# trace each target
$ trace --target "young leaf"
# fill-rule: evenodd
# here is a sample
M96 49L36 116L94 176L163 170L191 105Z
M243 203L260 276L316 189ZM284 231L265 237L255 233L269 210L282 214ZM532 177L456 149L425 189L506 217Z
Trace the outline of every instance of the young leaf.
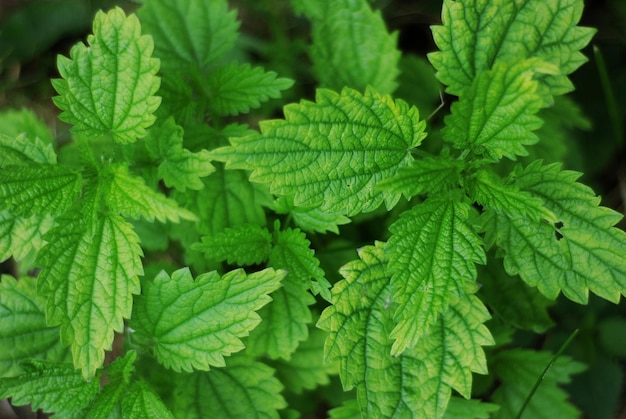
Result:
M122 215L137 219L141 217L149 221L156 219L162 222L169 220L178 223L181 219L194 220L198 219L194 214L187 210L179 207L175 201L155 191L147 186L142 178L131 175L126 165L108 165L101 174L104 187L104 196L105 202L109 209Z
M243 224L236 227L227 228L220 232L210 235L204 236L201 243L193 244L192 249L202 251L208 259L219 261L225 261L230 264L245 265L250 265L259 264L267 260L270 254L272 237L267 228L249 224Z
M73 134L95 137L111 133L114 140L121 143L130 143L146 135L146 129L156 120L153 114L160 104L160 98L153 96L159 88L160 81L156 74L159 68L159 61L151 57L153 50L153 42L151 37L141 35L139 20L133 15L126 17L122 9L117 7L106 13L99 11L94 18L93 33L87 39L89 46L77 44L70 51L70 59L62 56L58 56L58 68L62 79L52 79L53 86L60 96L54 97L54 102L62 111L60 118L73 125Z
M540 292L550 299L555 299L560 291L571 300L583 304L587 302L589 290L601 297L616 303L626 291L626 262L620 249L626 248L626 233L614 227L623 215L599 205L599 199L590 188L577 182L580 173L560 170L560 164L542 165L539 160L523 169L520 165L511 175L514 186L541 199L546 207L555 214L562 224L551 225L540 221L530 222L526 219L496 215L487 215L487 226L494 233L487 237L487 241L495 241L505 252L504 265L510 275L518 274L529 285L536 286Z
M12 256L19 261L23 259L32 251L37 251L43 246L45 242L42 237L52 227L54 222L52 216L48 215L41 216L35 215L28 217L17 217L8 211L0 211L0 262L6 260Z
M106 215L87 219L68 218L61 220L59 226L51 230L45 237L48 243L39 254L39 262L43 269L39 277L39 293L47 297L46 317L50 326L61 325L61 342L71 346L74 363L81 370L85 378L91 378L104 359L104 350L110 349L114 331L123 331L123 319L130 316L132 304L132 294L140 292L138 275L144 274L140 258L142 252L132 226L116 215Z
M132 384L125 393L121 401L121 417L128 418L139 419L143 418L147 419L160 418L166 419L175 418L163 403L158 395L144 382L139 381Z
M114 413L120 409L120 402L124 397L128 389L134 369L134 365L137 355L135 351L129 351L123 357L119 357L106 367L106 376L104 381L107 383L89 405L86 416L91 419L106 419L111 417Z
M561 95L574 89L567 76L587 60L579 51L588 44L596 30L576 26L581 17L583 6L583 0L531 0L520 2L505 0L444 0L442 12L442 25L432 27L433 37L440 51L429 54L429 59L437 70L437 77L447 88L448 93L457 95L470 86L477 74L489 69L497 62L515 62L528 58L537 57L546 62L558 66L559 73L542 77L542 83L550 88L550 95Z
M392 354L397 355L406 349L415 346L419 340L437 320L439 313L445 310L451 302L475 289L476 263L485 264L486 258L481 240L468 221L470 208L467 204L447 199L431 198L404 213L389 229L393 233L385 249L389 259L389 270L392 275L393 299L398 305L394 315L396 325L389 335L396 340L392 348Z
M291 280L306 285L315 295L319 294L328 301L330 301L330 293L329 289L331 285L325 277L325 273L319 266L319 260L315 257L314 252L310 247L310 243L305 234L297 229L286 229L279 232L277 227L275 234L275 241L269 256L269 265L277 269L283 269L289 272L288 275Z
M247 112L252 108L258 108L262 103L272 98L279 98L281 91L287 89L293 85L293 81L285 78L278 78L275 72L265 72L261 67L252 67L248 64L239 65L233 62L209 72L205 81L207 90L205 94L210 98L209 108L219 116L234 115Z
M274 203L273 210L279 214L290 214L295 224L303 230L309 232L316 232L323 233L330 231L338 235L339 231L338 226L350 223L350 219L339 213L331 213L322 211L318 208L305 208L293 206L293 197L285 196L278 198Z
M208 370L210 366L224 366L224 357L245 348L240 338L247 335L260 321L260 317L254 312L272 300L267 295L279 287L285 272L268 269L248 275L241 269L229 272L222 277L215 271L200 275L194 281L188 268L184 268L173 273L171 277L163 271L153 281L147 281L144 285L142 295L136 298L132 324L138 335L144 336L154 341L154 352L157 358L163 365L176 371L197 369Z
M6 135L0 134L0 152L4 158L0 162L0 169L5 169L12 166L28 166L34 163L55 165L57 162L57 158L52 146L49 142L45 142L36 137L27 137L24 133L14 137ZM33 140L30 138L36 138Z
M536 115L544 103L538 92L538 82L534 80L534 60L529 60L510 65L503 62L497 62L491 70L478 73L469 87L451 107L451 114L446 117L443 138L459 149L465 150L469 149L476 153L497 160L504 156L514 160L516 155L524 155L528 154L524 147L535 143L539 140L531 131L538 129L542 123L541 119Z
M67 350L60 343L58 328L47 327L45 317L45 300L36 294L36 281L33 277L22 276L19 281L7 275L2 275L0 283L0 381L7 377L17 375L21 370L18 364L21 359L33 358L45 359L52 361L66 361Z
M33 215L43 216L47 214L61 214L70 207L81 191L82 179L79 173L61 166L49 164L33 164L29 166L14 166L3 168L0 172L0 198L3 202L3 207L10 210L14 215L27 217Z
M342 213L349 216L375 210L384 200L389 208L396 203L400 196L384 192L375 192L373 188L377 182L394 174L398 169L411 161L410 148L418 146L425 136L425 123L420 121L417 109L411 108L403 101L394 101L388 96L382 96L369 87L364 95L346 87L340 94L324 89L317 90L316 103L306 101L284 107L285 119L261 122L261 134L231 139L232 146L217 149L211 153L215 159L227 162L227 168L253 170L250 180L263 183L269 183L271 192L280 195L292 195L296 206L319 207L324 211Z
M340 363L340 374L345 390L356 387L362 415L366 417L420 417L439 418L443 416L453 388L466 397L470 397L472 372L486 373L486 361L481 345L494 344L491 336L483 324L489 317L487 310L475 296L467 295L460 298L455 306L450 306L441 313L437 321L437 327L433 327L421 339L419 345L396 356L391 356L393 342L388 334L394 326L393 312L397 305L393 298L389 280L388 263L382 248L379 243L376 247L367 246L359 251L360 260L354 261L343 267L341 272L345 279L337 283L333 289L333 304L322 313L318 326L330 333L325 346L326 360L338 359Z
M493 417L497 419L515 417L529 393L538 379L542 378L541 384L531 399L525 411L525 416L538 419L559 418L574 418L579 417L580 413L576 407L567 401L567 393L559 388L559 384L564 384L570 382L570 376L584 370L584 366L566 356L559 357L556 362L544 377L542 375L545 368L551 360L552 354L548 352L519 349L513 349L496 355L490 367L492 372L498 379L501 384L493 394L492 401L500 405L500 410L496 412Z
M333 1L321 2L320 16L312 19L312 32L313 44L311 48L311 59L313 63L313 69L321 86L338 91L347 86L363 92L370 85L383 94L391 94L397 85L396 79L399 73L398 64L401 55L397 47L397 33L389 34L379 10L374 12L367 0L337 0Z
M234 357L229 360L228 365L224 368L216 368L208 372L198 372L191 374L180 374L175 381L174 402L174 412L176 417L195 419L210 417L230 418L235 419L259 418L268 419L279 418L278 410L287 406L280 393L283 388L281 384L274 376L274 371L266 365L246 358Z
M12 397L12 404L19 406L29 404L35 409L41 409L45 412L54 413L60 417L78 417L77 413L84 409L91 400L95 397L99 390L99 384L98 380L85 381L79 372L71 364L61 364L36 360L22 361L22 367L25 372L20 375L0 380L0 398Z

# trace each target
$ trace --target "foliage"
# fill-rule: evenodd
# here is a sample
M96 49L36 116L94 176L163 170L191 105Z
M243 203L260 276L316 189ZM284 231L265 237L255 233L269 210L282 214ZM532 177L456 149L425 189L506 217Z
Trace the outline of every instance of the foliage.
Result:
M239 12L224 0L146 0L134 14L117 7L96 13L91 35L56 60L60 77L52 80L60 119L70 125L70 141L60 141L28 110L0 113L0 259L12 261L16 270L0 280L0 397L65 417L295 417L316 412L334 417L455 418L514 417L537 380L544 379L527 408L536 417L575 417L580 413L563 386L586 367L571 356L561 356L544 378L541 373L552 357L549 349L526 346L522 337L549 331L556 323L549 312L559 296L585 306L595 297L617 304L626 293L626 233L615 226L623 216L600 204L600 198L549 151L564 149L565 132L555 118L574 115L567 128L586 125L575 102L559 96L574 90L570 75L587 60L582 52L596 31L579 25L583 0L444 0L440 24L431 27L436 49L426 60L400 52L397 31L389 31L382 13L365 0L293 1L283 14L310 23L310 33L291 43L277 22L268 59L258 66L260 46L240 34ZM306 52L312 65L304 79L316 80L310 95L293 57ZM439 82L453 102L443 117L429 115L438 101ZM609 335L623 331L623 322L616 318L602 326L602 338L617 353Z

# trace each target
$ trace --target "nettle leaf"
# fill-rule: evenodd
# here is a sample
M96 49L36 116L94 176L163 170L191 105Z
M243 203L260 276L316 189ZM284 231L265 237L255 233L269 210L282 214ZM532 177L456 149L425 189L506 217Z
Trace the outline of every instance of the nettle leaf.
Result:
M36 288L36 281L33 277L22 276L19 281L8 275L2 275L0 283L0 381L7 377L17 375L21 370L18 365L19 361L30 357L55 361L66 361L67 350L60 343L58 328L47 327L45 316L45 299L37 295Z
M5 135L11 138L23 136L40 141L44 144L49 145L53 142L53 137L47 125L32 110L24 108L19 110L13 109L7 109L0 112L0 126L2 126L2 134L0 134L0 149L4 153L2 143L2 139ZM56 161L48 163L55 163ZM2 162L0 163L1 168Z
M241 269L229 272L222 277L215 271L200 275L194 280L188 268L184 268L173 273L171 277L163 270L153 281L147 281L144 285L142 295L136 298L132 324L137 333L154 341L154 353L161 364L176 371L189 371L193 369L208 370L210 366L224 366L224 357L245 348L240 339L246 335L259 324L260 318L256 311L272 299L267 295L279 287L286 273L268 269L248 275Z
M491 68L496 62L515 62L529 58L536 57L559 68L559 73L542 76L541 83L550 89L550 95L561 95L574 89L567 76L587 60L579 51L587 45L595 33L595 29L576 26L581 16L584 3L580 0L530 0L522 2L503 0L444 0L442 12L442 25L432 27L433 37L440 51L429 54L429 59L436 69L438 79L448 87L447 92L458 96L469 86L478 74Z
M310 246L310 242L302 232L298 229L287 229L279 231L277 226L275 233L275 240L269 256L269 264L276 269L283 269L287 271L289 279L305 285L316 295L319 294L328 301L330 301L330 293L329 289L331 285L325 277L325 272L319 267L320 263Z
M219 261L225 261L230 264L245 265L250 265L259 264L267 260L270 254L272 241L272 237L267 228L249 224L244 224L239 226L227 228L220 232L210 235L204 236L201 243L193 244L192 249L202 251L208 259Z
M121 417L128 418L146 419L161 418L175 418L169 410L163 403L158 395L144 382L139 381L132 384L128 389L121 401Z
M383 94L391 94L397 86L396 79L399 73L398 64L401 54L397 47L397 31L390 34L387 30L380 11L373 11L367 0L338 0L330 2L320 2L320 15L312 20L312 34L313 42L310 53L314 72L322 87L339 90L347 86L363 92L370 85Z
M153 36L156 47L155 53L161 60L164 73L170 70L189 71L190 66L200 69L205 68L220 61L234 46L237 39L239 24L236 19L236 11L229 11L227 0L213 0L209 2L202 0L153 0L146 3L137 11L145 32Z
M133 143L136 139L146 135L146 129L156 120L153 114L160 104L160 98L154 96L159 87L160 81L156 74L159 68L159 60L150 57L154 48L152 37L140 35L140 25L138 19L133 15L127 17L121 8L117 7L106 13L99 11L94 18L93 35L89 35L87 39L89 46L77 44L70 50L70 59L62 56L58 57L57 65L62 79L53 79L52 84L60 96L53 98L55 103L62 111L60 118L73 125L72 132L76 135L82 135L95 137L110 134L117 143Z
M482 402L479 400L469 400L458 397L451 397L449 404L443 417L445 419L487 419L491 418L493 413L499 410L499 406L495 404Z
M539 160L523 168L519 165L511 175L514 186L542 200L547 208L555 214L559 222L554 225L540 221L530 222L526 219L495 214L486 214L486 229L493 231L487 237L488 242L497 244L504 252L504 266L510 275L518 274L527 284L537 287L540 292L550 299L555 299L561 290L568 299L583 304L587 303L589 290L601 297L616 303L626 291L626 264L622 250L626 248L626 233L613 226L622 218L621 214L607 208L599 206L600 200L590 188L576 181L581 173L561 170L560 164L543 165Z
M99 384L98 380L85 381L79 372L70 364L61 364L31 359L22 362L23 374L0 380L0 398L12 397L12 404L19 406L31 404L33 409L41 409L45 412L54 413L60 417L78 417L77 413L84 409L99 391Z
M124 397L127 392L134 369L134 363L137 356L136 352L131 350L121 357L116 358L112 363L105 367L106 375L102 381L106 383L98 395L90 404L85 416L91 419L106 419L120 411L120 402Z
M170 117L161 125L150 130L145 140L146 147L153 158L160 160L158 174L167 187L173 187L183 192L188 188L194 190L199 190L204 187L201 178L208 176L216 170L210 162L210 156L207 150L203 150L193 153L183 147L183 129Z
M0 262L12 257L19 261L23 260L33 251L38 251L44 244L43 235L53 226L54 222L52 215L35 215L28 217L19 217L6 210L0 212Z
M351 399L346 401L340 406L332 409L328 411L329 419L352 419L360 417L361 413L359 405L358 400L354 399Z
M524 146L538 143L538 137L531 132L541 127L542 120L536 115L544 104L543 100L538 91L538 82L534 80L534 61L530 60L510 65L503 62L496 62L491 70L478 73L471 84L451 107L451 114L446 117L443 138L459 149L466 150L497 160L504 156L514 160L516 155L524 156L528 154Z
M60 220L60 224L49 232L45 237L48 243L39 253L39 264L44 268L39 276L39 293L47 298L46 317L50 326L60 325L62 343L71 347L74 363L81 370L85 378L91 377L104 361L104 350L110 350L115 331L123 331L123 319L131 316L132 295L139 292L139 275L144 274L140 258L142 254L137 237L131 225L117 215L102 215L88 220L72 218Z
M207 372L198 372L191 374L179 374L175 382L174 399L174 416L192 419L199 419L208 417L215 417L239 419L256 418L271 419L278 419L279 415L277 411L286 407L286 403L280 393L284 387L274 376L274 370L266 365L247 358L232 357L225 368L217 368Z
M345 279L337 283L333 289L333 304L322 313L318 326L330 333L325 346L326 360L339 360L341 380L346 390L356 387L361 413L365 417L421 417L438 418L444 415L453 388L468 399L471 393L472 372L487 373L485 356L481 346L494 343L488 330L482 323L490 317L487 310L475 296L466 295L444 310L437 319L437 327L433 327L422 336L419 345L396 356L391 355L393 341L389 334L394 327L393 312L397 305L393 298L387 259L381 245L362 247L359 253L360 259L349 263L340 270Z
M330 231L339 234L338 226L350 223L350 219L339 213L331 213L322 211L318 208L308 208L296 207L293 202L293 197L284 196L279 198L275 201L272 209L279 214L290 214L295 224L303 230L309 232L316 232L323 233Z
M249 112L250 108L258 108L262 103L272 98L279 98L282 90L287 89L293 85L293 81L285 78L278 78L276 73L271 71L266 72L260 67L252 67L248 64L238 64L234 62L215 69L209 72L205 81L209 103L209 108L218 115L223 116Z
M107 165L101 174L104 191L104 200L109 209L122 215L137 219L141 217L149 221L156 219L162 222L167 220L178 222L182 219L196 221L197 217L191 212L178 206L177 202L155 191L147 186L142 178L130 174L126 165Z
M66 211L81 192L82 178L78 172L64 167L50 164L33 164L29 166L13 166L0 169L0 198L3 202L3 207L11 211L14 215L28 217L32 215L60 214Z
M393 317L397 323L389 335L396 340L392 348L392 354L398 355L408 348L413 347L435 322L440 314L452 302L475 289L476 270L475 263L485 264L486 258L481 240L468 220L470 208L467 204L449 199L434 198L417 205L405 213L388 229L393 233L385 249L389 259L389 270L392 275L393 301L399 304Z
M425 137L425 123L419 120L418 110L402 101L394 101L388 96L382 96L369 87L364 95L346 87L340 94L324 89L317 90L316 103L305 101L284 107L285 120L261 121L261 134L238 138L231 138L231 146L217 149L212 152L214 159L227 162L227 169L253 170L250 180L270 184L270 192L280 195L293 195L295 206L318 207L324 211L342 213L348 216L375 210L384 200L389 208L398 201L399 195L374 191L374 185L382 179L392 176L398 169L411 161L410 148L418 146Z
M20 134L14 137L2 134L0 134L0 152L4 158L0 162L0 169L5 169L12 166L28 166L34 163L55 165L57 162L57 158L51 143L42 140L37 137L27 137L26 134Z
M574 361L569 356L560 356L545 375L543 375L544 369L550 362L553 356L550 352L519 349L514 349L496 354L490 366L491 371L501 384L493 394L492 401L500 406L500 410L494 413L494 418L508 418L515 417L539 377L543 378L541 384L537 389L526 408L525 413L528 417L540 419L557 418L576 418L580 416L578 409L572 404L567 401L569 395L558 385L569 383L571 375L581 372L585 369L584 365Z

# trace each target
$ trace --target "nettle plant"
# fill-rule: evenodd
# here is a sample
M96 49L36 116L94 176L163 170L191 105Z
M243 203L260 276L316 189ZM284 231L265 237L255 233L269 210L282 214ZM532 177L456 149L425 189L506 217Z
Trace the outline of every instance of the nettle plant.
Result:
M578 26L583 0L444 0L441 25L431 27L438 50L424 59L400 56L396 33L388 33L381 15L364 0L292 1L293 9L311 22L311 41L307 49L318 84L314 99L285 105L282 118L261 120L258 132L244 124L264 118L247 113L292 87L293 81L248 63L238 33L237 13L223 0L149 0L130 16L118 8L96 14L91 35L58 59L59 78L52 80L61 119L71 125L71 140L58 141L27 111L12 113L9 132L0 137L0 259L15 259L15 277L4 275L0 284L0 396L64 417L292 417L316 409L333 417L513 418L554 355L510 345L512 331L518 328L542 332L552 325L546 308L560 295L586 305L589 291L616 304L626 291L626 234L614 226L621 215L602 206L590 188L578 182L579 174L532 157L558 147L559 131L553 108L575 109L574 103L560 96L574 89L567 76L586 61L580 50L590 42L595 30ZM560 356L526 406L532 417L574 417L578 413L559 386L584 367L567 356ZM447 115L428 118L439 96L435 75L453 102ZM431 83L407 85L420 109L392 96L400 78ZM363 244L354 232L378 225L380 235ZM340 381L347 392L342 396L312 390ZM472 373L488 374L491 384L472 390ZM549 145L532 152L540 140Z

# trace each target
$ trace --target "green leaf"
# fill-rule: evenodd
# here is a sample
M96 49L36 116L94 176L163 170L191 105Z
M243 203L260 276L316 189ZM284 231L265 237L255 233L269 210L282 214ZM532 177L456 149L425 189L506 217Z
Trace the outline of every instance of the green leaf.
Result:
M500 410L494 414L493 418L508 418L515 417L537 380L541 377L542 381L525 410L525 416L538 419L559 418L578 418L581 414L576 407L567 401L568 395L558 385L569 383L571 375L582 371L586 367L567 356L560 356L544 377L542 375L545 368L551 360L553 355L549 352L520 349L514 349L497 354L490 365L492 373L498 378L500 385L493 394L492 401L500 405Z
M160 418L175 418L163 403L158 395L144 382L139 381L132 384L125 393L121 402L121 413L122 417L127 418L139 419L143 418L147 419Z
M245 265L250 265L259 264L267 260L270 254L272 237L267 228L249 224L242 224L242 225L230 228L227 228L220 232L210 235L204 236L201 243L195 244L191 247L195 250L202 251L208 259L219 261L226 261L230 264Z
M497 160L504 156L514 160L516 155L528 155L524 146L538 143L538 137L531 132L541 127L542 120L536 115L544 104L538 90L539 83L533 79L535 62L531 60L511 65L499 62L495 64L492 70L479 72L468 88L462 94L459 101L454 103L451 108L451 114L445 118L445 126L442 137L459 149L466 150Z
M176 417L182 417L190 419L197 419L206 418L208 414L217 414L220 418L247 419L252 417L266 419L279 417L277 410L285 408L286 404L280 393L283 387L273 375L274 371L262 363L239 357L230 358L227 368L217 368L207 372L197 372L193 374L180 374L175 381L174 404L174 413Z
M39 293L47 298L46 316L50 326L61 325L61 342L71 347L74 363L81 370L85 378L91 377L104 361L104 350L110 350L115 331L121 332L124 326L123 319L131 316L132 295L139 292L139 275L144 274L140 258L142 252L132 226L116 215L102 215L89 219L71 218L60 220L60 225L49 232L45 237L48 243L39 254L39 262L43 269L39 276Z
M181 218L188 220L197 220L195 214L178 206L177 202L155 191L147 186L142 178L130 174L126 165L107 165L101 174L104 187L104 199L109 209L122 215L137 219L141 217L149 221L156 219L162 222L168 221L179 222Z
M347 86L363 92L370 85L383 94L391 94L397 85L396 79L399 73L398 64L401 55L397 47L397 33L388 33L380 11L373 11L366 0L336 0L331 2L320 2L323 8L318 18L312 19L312 33L313 43L310 53L314 72L321 86L338 91Z
M235 115L248 112L252 108L258 108L262 103L272 98L279 98L281 91L287 89L293 85L293 81L285 78L278 78L275 72L266 72L260 67L252 67L248 64L239 65L234 62L217 68L209 73L205 81L207 90L205 94L210 98L209 106L212 111L221 116L230 115Z
M491 414L499 409L499 406L494 404L482 402L478 400L469 400L458 397L452 397L449 403L443 418L446 419L488 419L492 417Z
M489 331L482 323L490 317L487 310L475 296L466 295L444 310L437 319L437 327L433 327L420 339L420 345L406 350L398 356L391 356L393 341L388 333L394 328L393 313L397 305L393 297L387 260L381 245L360 248L360 259L343 266L341 273L345 279L334 285L333 292L333 304L322 313L318 326L330 333L325 346L326 360L339 360L341 380L346 390L356 387L361 413L365 417L421 417L442 418L453 388L465 397L470 397L472 372L486 373L486 361L481 345L494 344Z
M385 179L376 185L377 188L388 191L395 194L402 194L408 199L417 195L430 194L445 191L458 185L460 180L461 171L464 167L464 163L458 160L454 160L445 155L435 157L425 157L421 159L412 161L410 165L400 168L396 174L391 178Z
M3 202L3 207L10 210L14 215L27 217L33 215L43 216L47 214L60 214L67 210L81 191L82 179L79 173L61 166L49 164L33 164L29 166L13 166L0 169L0 198Z
M527 284L537 287L540 292L550 299L555 299L561 290L568 299L586 305L590 289L596 295L616 303L626 292L626 264L623 253L626 246L626 233L613 226L622 218L621 214L607 208L599 206L600 200L589 187L577 182L580 173L569 171L561 171L559 163L543 166L539 160L523 168L519 165L510 176L514 186L542 200L546 208L555 214L560 223L554 225L539 221L531 222L527 219L490 214L486 214L486 230L492 232L486 238L488 243L496 243L504 252L504 266L510 275L518 274Z
M0 381L7 377L17 375L21 370L18 365L19 361L30 357L55 361L65 361L67 357L67 352L60 343L58 328L47 327L45 317L45 300L36 294L36 281L33 277L22 276L18 282L12 276L2 275L0 283Z
M73 125L72 132L76 135L82 135L94 137L110 134L117 143L130 143L146 135L146 129L156 120L153 114L160 104L160 98L153 96L159 88L160 81L156 74L159 68L159 61L151 57L153 50L153 42L151 37L141 35L139 20L133 15L126 17L122 9L117 7L106 13L99 11L94 18L93 34L87 37L88 46L79 43L70 50L70 59L59 55L57 65L62 79L52 79L53 86L60 96L54 97L54 102L62 111L60 118Z
M195 153L183 148L183 129L170 117L161 125L150 130L145 143L149 153L156 159L160 161L158 173L167 187L173 187L183 192L187 189L199 190L204 187L201 179L216 171L211 163L208 151L204 150Z
M24 135L26 137L40 141L44 144L49 145L53 142L53 138L49 128L32 110L24 108L20 110L12 109L8 109L0 112L0 125L2 128L2 132L0 135L0 144L2 141L2 137L5 135L13 138ZM47 163L56 163L54 162Z
M283 358L289 360L301 341L305 341L308 336L308 324L312 322L312 315L309 306L315 303L315 299L308 293L307 289L299 279L293 277L290 271L283 281L283 286L272 293L272 301L258 312L262 320L260 324L251 332L246 344L248 354L268 357L272 359Z
M406 349L415 346L421 338L437 320L440 313L446 309L448 305L475 289L476 263L485 264L486 258L481 240L468 220L470 208L467 204L447 199L434 198L426 200L405 213L388 229L393 233L385 249L389 259L389 269L392 275L393 301L398 304L394 317L397 324L389 334L395 340L391 353L397 355Z
M197 369L208 370L210 366L224 366L224 357L245 348L240 339L247 334L259 324L260 318L255 312L271 300L268 295L279 287L285 273L268 269L248 275L241 269L229 272L222 277L215 271L200 275L194 281L188 268L184 268L173 273L171 277L163 271L153 281L147 281L144 285L142 295L136 298L132 324L138 335L144 336L154 341L154 353L161 364L176 371Z
M0 379L0 398L12 397L12 404L19 406L31 404L33 409L41 409L45 412L54 413L59 417L70 417L84 409L91 400L95 397L99 390L98 380L85 381L79 371L75 370L72 365L55 363L31 359L33 360L23 361L22 366L25 372L19 376Z
M0 212L0 261L6 260L12 256L17 260L20 261L27 257L31 252L37 251L43 246L45 242L42 237L52 227L54 222L52 216L48 215L41 216L35 215L28 217L17 217L10 212L5 210Z
M318 208L304 208L294 206L292 197L286 196L278 198L274 203L273 210L280 214L290 214L295 224L303 230L309 232L316 232L323 233L330 231L339 234L338 226L350 223L350 219L339 213L331 213L322 211Z
M129 386L134 369L134 363L137 356L136 352L131 350L121 357L117 358L107 366L105 368L106 375L102 381L106 382L101 391L89 406L85 416L91 419L107 419L120 412L120 401L124 398Z
M574 89L567 76L587 60L579 51L588 44L594 33L594 29L575 26L582 16L583 0L528 0L520 3L507 0L444 0L442 12L442 25L432 27L433 37L440 51L429 54L429 59L437 70L437 77L447 87L447 92L458 96L471 85L476 76L485 70L491 69L498 62L516 62L529 58L536 57L559 68L559 73L542 77L542 84L549 87L551 95L561 95Z
M284 108L285 120L261 121L261 134L231 139L232 146L217 149L211 153L215 159L227 162L227 168L252 170L251 181L269 183L271 192L280 195L293 195L295 206L318 207L324 211L344 214L349 216L375 210L384 200L389 208L396 203L400 196L373 190L374 185L382 179L392 176L398 169L411 161L410 148L418 146L424 137L425 122L420 122L417 108L411 108L403 101L394 101L388 96L382 96L369 87L363 95L346 87L341 94L319 88L316 97L317 103L303 101L299 104L291 104Z
M345 402L340 406L329 410L329 419L352 419L360 417L361 413L358 401L357 399L352 399Z
M325 273L319 266L320 262L315 256L313 251L310 247L310 243L305 234L298 229L286 229L279 232L277 227L275 233L275 241L269 256L269 265L277 269L283 269L287 271L289 279L295 282L306 285L315 295L319 294L328 301L330 301L330 284L325 277Z
M202 0L153 0L145 3L139 10L138 14L144 30L152 36L156 47L155 55L161 59L164 73L172 70L189 71L189 67L200 69L205 69L221 60L233 48L238 36L237 32L239 25L236 19L236 11L228 11L228 2L224 0L213 0L209 2Z
M29 166L33 163L53 165L57 163L57 157L51 144L35 137L27 137L24 133L14 137L0 134L0 152L4 158L0 162L0 169L6 169L13 166ZM36 138L33 140L30 138Z

